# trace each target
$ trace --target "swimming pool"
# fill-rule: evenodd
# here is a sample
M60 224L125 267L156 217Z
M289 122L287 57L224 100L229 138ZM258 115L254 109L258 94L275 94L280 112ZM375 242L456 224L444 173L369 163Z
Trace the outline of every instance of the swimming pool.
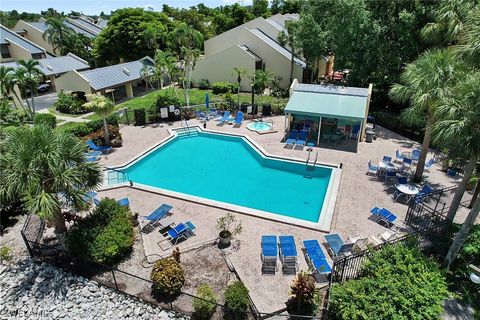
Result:
M189 135L181 134L160 145L130 164L115 169L125 173L130 181L134 183L165 190L250 209L260 215L267 212L270 218L291 218L314 223L320 221L331 179L334 168L323 166L317 166L312 170L307 170L305 163L268 157L263 154L247 139L237 136L197 131Z

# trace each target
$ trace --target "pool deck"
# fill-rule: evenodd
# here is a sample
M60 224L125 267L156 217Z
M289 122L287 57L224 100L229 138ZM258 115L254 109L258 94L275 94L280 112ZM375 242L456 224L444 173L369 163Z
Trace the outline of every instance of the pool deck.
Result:
M386 155L394 156L396 148L407 151L419 145L392 132L377 126L375 130L378 137L373 143L360 143L357 153L321 148L314 148L314 152L319 151L319 162L339 164L343 163L343 171L330 232L340 234L345 240L350 236L368 237L377 235L387 230L381 226L368 219L370 209L374 206L384 207L397 214L401 222L405 217L407 206L402 202L394 202L391 196L394 190L393 182L385 183L365 174L368 160L376 163ZM308 268L301 250L303 239L317 239L323 244L325 233L292 225L241 214L236 214L243 226L243 231L229 252L229 257L241 278L245 283L258 310L262 312L272 312L284 308L293 275L282 275L281 270L273 275L261 275L260 246L260 237L264 234L278 235L289 234L294 235L299 253L299 267L304 270ZM172 211L177 222L191 220L197 227L196 236L177 245L181 250L192 247L199 243L212 240L218 233L215 227L217 219L229 211L177 198L128 187L99 192L100 195L116 198L129 197L131 201L131 209L141 216L147 215L164 202L174 206ZM102 165L112 167L124 164L158 143L169 135L168 129L179 127L181 123L172 123L154 127L150 126L142 127L126 126L120 129L123 139L123 147L115 150L101 161ZM270 154L307 160L308 154L305 147L303 151L286 149L281 142L283 136L284 116L272 117L275 133L261 135L246 129L247 120L240 128L229 125L217 126L214 121L207 122L207 130L212 130L246 135ZM147 235L143 235L145 254L152 260L170 254L172 249L157 230ZM452 178L434 167L424 180L435 188L450 186L459 183L459 178ZM457 215L457 220L462 222L468 212L465 208L461 208ZM197 120L190 120L189 125L198 124ZM225 184L228 188L228 177Z

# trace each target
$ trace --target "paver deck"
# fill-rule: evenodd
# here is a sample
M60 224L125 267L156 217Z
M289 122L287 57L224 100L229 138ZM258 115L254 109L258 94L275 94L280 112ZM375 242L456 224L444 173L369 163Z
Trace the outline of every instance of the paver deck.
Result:
M368 219L370 207L381 206L387 208L398 215L400 220L404 219L407 207L403 202L393 202L391 195L394 190L393 183L385 183L365 174L368 160L378 162L385 155L394 156L396 148L407 151L419 145L392 132L377 126L375 130L379 137L372 143L360 143L357 153L321 148L314 148L314 152L319 151L319 162L328 163L343 164L343 173L330 232L337 232L345 239L351 236L373 236L382 233L386 229ZM299 254L299 269L307 270L307 266L301 250L303 239L316 239L324 243L323 233L313 230L240 214L236 214L243 224L243 231L230 251L230 258L240 276L250 291L251 296L260 312L271 312L284 308L293 276L282 275L281 271L272 276L261 274L260 247L260 237L264 234L290 234L294 236ZM147 215L164 202L174 206L172 211L177 222L192 221L197 227L196 236L179 244L180 249L213 239L219 234L215 228L216 220L228 211L218 208L127 187L100 192L100 195L116 198L130 197L132 210L142 215ZM180 126L179 122L157 126L138 127L128 126L121 128L124 145L100 161L105 166L116 166L133 159L147 149L155 145L169 134L167 129ZM271 154L305 159L309 156L307 151L285 149L281 142L284 130L284 117L272 117L276 133L260 135L245 128L248 120L239 128L235 128L230 125L217 126L214 121L207 122L207 130L238 133L247 135ZM173 247L167 249L166 242L157 243L163 239L157 230L143 237L145 253L150 260L170 254ZM459 178L452 178L434 167L424 180L435 188L450 186L459 182ZM459 221L464 219L468 211L463 207L456 216ZM190 120L189 125L197 124L197 120Z

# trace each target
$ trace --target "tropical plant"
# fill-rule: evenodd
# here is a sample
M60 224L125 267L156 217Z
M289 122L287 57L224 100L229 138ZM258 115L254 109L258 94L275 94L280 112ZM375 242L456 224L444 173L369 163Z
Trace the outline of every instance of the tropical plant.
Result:
M362 266L361 277L332 287L329 300L331 315L336 319L358 320L363 319L437 319L443 310L443 302L449 295L445 278L436 263L426 258L414 244L405 245L401 244L387 245L381 250L374 252ZM391 303L393 298L396 303Z
M275 75L271 72L266 69L267 70L256 70L253 79L253 87L256 92L261 96L262 96L265 90L269 88L272 85L275 80Z
M37 91L37 86L39 82L45 75L39 68L40 63L36 60L31 59L27 60L18 60L18 67L15 72L15 75L17 79L17 83L22 89L26 97L27 90L30 90L31 104L28 103L28 98L26 98L27 104L28 104L32 119L33 122L35 118L35 102L34 97Z
M152 87L152 91L154 89L152 84L151 83L154 75L151 67L147 65L143 65L140 71L140 74L141 78L145 83L145 88L148 93L148 87L149 85Z
M469 159L464 171L463 178L457 189L448 212L447 217L452 223L460 204L462 197L475 169L477 162L480 158L480 128L477 123L480 123L480 86L478 85L480 81L480 71L467 73L462 80L454 87L452 95L440 101L436 111L437 122L433 128L433 133L436 141L441 142L447 141L456 144L461 144L462 155ZM452 257L448 257L449 261Z
M165 40L166 31L166 27L164 25L160 25L154 26L151 24L146 24L146 26L142 33L143 37L146 42L148 47L156 51Z
M165 78L170 76L171 69L172 69L176 62L176 58L169 53L170 52L165 52L161 50L157 50L154 57L155 64L154 69L155 77L159 80L161 89L163 89L164 83Z
M240 106L240 92L242 77L248 75L247 70L243 68L234 67L232 73L232 75L236 76L237 80L237 86L238 84L237 91L237 106Z
M154 291L164 295L171 296L178 294L185 282L185 272L181 265L173 258L165 258L158 261L154 265L150 275L150 278L153 283L152 286Z
M210 88L210 83L208 79L201 79L198 83L198 89L203 90L209 90Z
M2 176L0 183L0 196L1 202L7 202L18 194L25 202L25 206L29 212L34 212L44 219L54 220L56 231L61 234L66 230L65 221L61 210L62 206L68 206L78 210L84 207L83 195L100 185L102 177L100 167L95 163L85 163L85 144L69 134L40 125L32 128L24 127L8 132L3 146L5 150L0 156L0 169Z
M227 213L225 216L221 217L217 220L217 229L220 233L220 236L224 238L230 238L235 236L241 233L243 229L242 226L241 222L237 220L235 216L231 213Z
M58 93L57 101L53 105L57 111L62 113L69 114L82 114L87 112L87 109L83 105L81 100L68 93L63 92L63 90Z
M67 246L72 253L85 260L92 261L104 264L113 264L119 261L131 251L133 244L133 227L131 221L131 214L128 208L120 206L114 199L105 198L101 200L97 207L85 218L75 223L67 235Z
M315 294L316 282L314 278L310 274L305 271L300 271L293 280L292 284L290 288L290 296L287 304L289 308L290 313L297 314L301 314L312 315L314 309L315 303Z
M47 17L45 24L46 24L46 29L42 37L52 45L54 52L60 55L66 55L68 52L67 39L71 39L73 34L75 33L72 28L68 27L65 22L65 17L59 15Z
M191 87L191 76L196 62L201 52L197 49L193 48L182 47L182 52L183 58L182 62L183 72L183 78L182 76L185 98L185 102L187 106L190 104L189 97L189 90Z
M185 48L191 50L196 49L200 49L202 45L203 41L203 35L198 31L194 29L185 23L180 23L169 33L167 37L169 45L172 51L176 53L179 58L184 60Z
M108 134L107 118L114 110L114 105L112 101L104 96L100 94L86 94L88 102L83 105L88 109L92 110L98 115L103 118L103 120L105 135L106 144L110 146L109 132Z
M234 92L237 87L235 84L228 82L214 82L212 85L212 93L215 94L230 93Z
M295 61L295 57L298 53L296 48L299 41L296 39L297 35L297 31L299 24L295 20L285 21L285 29L281 31L278 37L279 42L283 46L288 45L290 49L291 56L290 73L290 85L293 81L293 76Z
M43 125L47 126L51 128L55 128L56 126L56 118L53 114L47 113L41 113L36 116L35 126L36 125Z
M236 281L231 284L227 286L225 293L225 307L226 311L232 313L237 316L244 316L249 304L249 291L241 281Z
M452 95L452 86L458 78L458 68L455 57L450 50L445 49L425 52L415 61L407 65L401 75L400 79L402 84L394 84L390 90L390 95L393 100L402 103L409 103L411 106L403 111L402 116L405 122L414 125L425 121L426 123L424 136L421 149L421 152L413 179L414 183L422 181L425 162L431 140L432 128L435 122L435 108L441 100Z
M195 318L202 319L210 319L215 312L217 307L217 301L218 299L213 290L208 284L203 284L198 287L197 292L197 298L193 298L193 305L195 312Z

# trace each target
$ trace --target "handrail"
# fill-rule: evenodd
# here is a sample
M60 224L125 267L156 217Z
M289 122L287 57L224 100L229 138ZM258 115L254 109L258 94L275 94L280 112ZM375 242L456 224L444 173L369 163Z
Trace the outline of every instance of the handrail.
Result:
M308 150L308 156L306 162L305 163L308 167L308 163L310 159L311 150Z
M318 151L317 149L316 154L315 160L313 165L315 166L317 162L318 158Z

